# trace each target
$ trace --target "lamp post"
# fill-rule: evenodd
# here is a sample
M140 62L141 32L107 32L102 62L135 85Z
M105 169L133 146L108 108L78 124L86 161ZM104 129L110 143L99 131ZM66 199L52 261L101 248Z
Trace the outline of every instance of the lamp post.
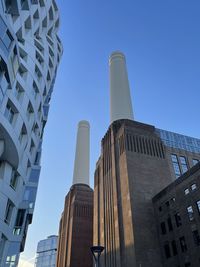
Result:
M96 267L99 267L99 259L101 255L102 251L103 253L104 247L102 246L94 246L90 248L94 258Z

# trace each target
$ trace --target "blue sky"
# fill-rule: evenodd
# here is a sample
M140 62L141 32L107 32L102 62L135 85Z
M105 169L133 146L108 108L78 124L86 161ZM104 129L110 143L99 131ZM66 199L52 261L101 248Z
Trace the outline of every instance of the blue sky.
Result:
M91 127L91 185L93 185L93 175L96 162L100 153L100 142L109 125L109 98L108 57L113 50L122 50L126 55L135 119L139 121L154 125L160 128L200 138L199 108L200 90L200 1L196 0L100 0L57 0L61 15L60 35L64 48L64 53L60 64L52 98L49 116L44 135L42 162L42 170L33 222L29 229L25 251L22 256L25 260L34 257L38 241L58 232L59 219L64 205L64 198L70 187L72 182L75 147L77 124L79 120L86 119L90 121Z

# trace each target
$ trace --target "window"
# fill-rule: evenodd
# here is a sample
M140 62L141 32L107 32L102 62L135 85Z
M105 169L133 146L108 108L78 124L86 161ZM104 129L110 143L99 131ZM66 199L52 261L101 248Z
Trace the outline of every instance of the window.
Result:
M17 186L19 175L17 172L13 170L12 173L10 183L10 185L15 191Z
M188 261L186 264L185 262L185 267L190 267L191 265L190 261L189 263Z
M166 234L166 229L165 222L163 222L159 225L161 226L161 231L163 235Z
M41 151L38 151L36 154L34 164L36 165L40 165L41 155Z
M44 61L42 57L36 49L36 58L41 65Z
M34 135L39 135L39 128L37 123L34 123L32 129L32 131L36 134Z
M179 238L181 249L182 252L186 252L187 251L187 247L185 239L185 237L183 236Z
M170 205L169 201L168 201L164 204L168 207L170 206Z
M191 185L191 189L192 191L196 189L197 189L197 187L196 183L195 183Z
M179 165L177 156L175 154L171 154L171 157L173 165L176 178L178 178L181 174L180 168Z
M199 246L200 244L200 237L198 231L199 230L195 230L193 231L192 231L194 242L196 246Z
M22 227L24 220L26 210L24 209L19 209L17 215L15 223L15 226L13 230L13 234L18 235L20 235Z
M11 255L13 256L7 256L6 259L6 266L8 266L12 267L16 265L16 261L15 263L16 259L16 255Z
M18 100L20 100L24 92L24 91L21 85L17 82L16 87L15 95Z
M177 254L177 249L176 242L174 239L171 243L172 247L173 255L176 256Z
M20 46L19 51L19 53L21 58L26 61L27 59L27 54Z
M35 100L37 97L38 92L39 94L39 90L35 82L33 82L33 90L32 90Z
M196 202L199 214L200 212L200 200Z
M33 153L35 146L35 145L32 139L31 138L30 150L29 148L30 153Z
M19 71L20 76L24 79L26 78L27 74L27 69L21 64L18 71Z
M170 231L174 230L173 229L171 218L172 217L168 217L167 221L168 225L169 232Z
M180 213L177 213L173 216L175 216L175 219L177 227L181 226L182 224L181 220Z
M26 173L28 173L30 169L31 165L31 163L29 159L28 158L27 165Z
M29 120L31 116L31 113L32 115L34 111L32 106L30 102L29 103L27 109L27 116Z
M35 67L35 72L39 80L41 78L42 76L42 75L38 67L36 65Z
M27 0L21 0L21 6L22 10L28 10L29 9L28 2Z
M32 169L30 174L29 181L29 182L36 183L37 184L39 180L40 170L41 169Z
M2 266L2 259L5 246L7 239L2 233L2 235L0 239L0 266Z
M185 195L188 195L190 193L188 188L187 187L184 191Z
M7 30L3 38L4 45L5 45L7 49L9 49L14 39L13 38L10 32Z
M9 104L11 103L7 103L5 111L5 115L9 122L12 123L14 119L15 113L14 108Z
M18 140L19 138L19 142L21 143L26 135L27 135L27 131L24 123L23 126L22 126L20 134Z
M195 165L200 161L198 159L192 159L193 165Z
M170 248L168 243L167 242L164 246L165 255L167 259L171 257L171 255Z
M1 58L0 59L0 71L1 75L4 75L7 82L8 83L10 83L10 79L8 70L6 62Z
M29 208L33 208L34 207L35 199L36 199L37 187L33 187L29 186L27 187L26 188L26 189L24 193L24 200L29 202Z
M4 222L8 224L9 224L11 219L12 213L14 206L14 204L8 199L7 205L6 209Z
M187 207L188 216L190 221L194 220L194 214L192 206L188 206L190 207Z
M182 173L184 173L188 170L187 161L186 163L186 158L184 156L180 156L180 160L182 171Z

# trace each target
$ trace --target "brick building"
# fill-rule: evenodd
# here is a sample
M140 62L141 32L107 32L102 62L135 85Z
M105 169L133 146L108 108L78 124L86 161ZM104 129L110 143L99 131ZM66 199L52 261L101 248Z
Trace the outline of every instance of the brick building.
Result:
M153 198L160 245L162 258L163 267L169 267L173 266L178 267L187 267L191 266L195 267L200 266L200 163L198 163L179 178L164 189Z
M65 200L64 210L60 222L59 237L57 257L56 267L92 267L93 263L92 255L89 248L93 245L93 191L89 185L89 144L90 126L87 121L81 121L78 125L77 139L75 160L74 169L73 184L68 193Z
M111 55L109 62L110 66L111 124L101 143L101 154L96 165L94 191L94 244L99 244L105 247L101 260L102 266L109 267L161 267L163 263L163 259L160 248L160 242L157 231L157 227L152 198L164 188L177 179L196 163L200 160L200 140L198 139L167 131L155 128L154 126L135 121L133 115L124 54L116 52Z
M57 267L80 267L92 267L92 255L90 251L90 247L92 246L93 220L93 190L89 186L82 184L76 184L72 186L65 199L64 211L60 220L59 239L57 258Z

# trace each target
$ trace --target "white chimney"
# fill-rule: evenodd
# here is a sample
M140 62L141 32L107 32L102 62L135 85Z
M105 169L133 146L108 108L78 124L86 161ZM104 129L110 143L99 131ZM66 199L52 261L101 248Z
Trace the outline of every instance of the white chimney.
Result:
M80 121L78 125L77 139L76 144L76 153L75 158L74 167L73 184L78 184L80 183L89 185L89 170L90 150L90 126L88 121Z
M118 51L112 53L109 60L110 74L110 117L111 123L117 120L122 119L128 119L133 120L133 114L131 98L129 84L127 71L126 66L126 62L124 54Z

